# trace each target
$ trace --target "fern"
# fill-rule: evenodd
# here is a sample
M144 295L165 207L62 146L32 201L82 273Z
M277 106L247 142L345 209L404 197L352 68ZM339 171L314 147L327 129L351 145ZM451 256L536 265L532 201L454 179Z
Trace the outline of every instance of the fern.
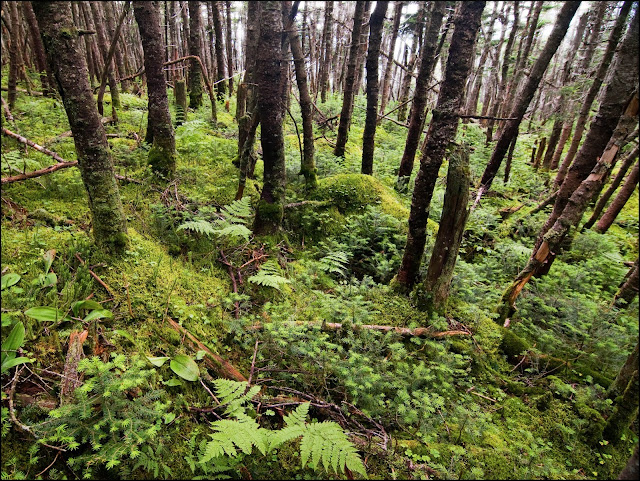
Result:
M212 235L216 233L216 230L213 224L205 220L197 220L193 221L188 221L182 224L176 229L177 231L184 230L189 230L194 231L200 234Z
M236 200L227 206L222 208L222 212L223 216L229 223L245 225L249 225L251 219L252 213L250 202L250 197L245 197L239 200Z
M250 218L252 214L249 202L249 198L244 198L222 208L222 212L219 219L212 222L202 219L193 220L182 223L176 230L188 230L209 236L214 235L232 240L241 239L248 241L252 232L247 226L250 222Z
M263 264L260 269L255 275L248 278L249 282L262 286L275 288L276 290L280 291L283 285L290 283L290 281L284 277L280 275L281 269L275 260L269 260Z
M233 457L238 457L238 450L247 455L251 454L254 446L265 456L269 445L268 430L261 428L255 420L243 413L235 420L228 419L217 421L211 424L214 432L210 434L211 440L206 445L204 456L200 459L200 463L207 463L212 459L225 455Z
M346 277L347 268L349 263L349 256L346 252L340 251L330 251L330 252L321 259L320 258L321 269L327 272L337 274L341 277Z
M234 381L223 379L218 379L214 381L214 385L222 406L229 404L224 414L233 416L240 411L242 411L242 405L250 401L259 392L260 388L259 386L253 386L247 392L247 383Z

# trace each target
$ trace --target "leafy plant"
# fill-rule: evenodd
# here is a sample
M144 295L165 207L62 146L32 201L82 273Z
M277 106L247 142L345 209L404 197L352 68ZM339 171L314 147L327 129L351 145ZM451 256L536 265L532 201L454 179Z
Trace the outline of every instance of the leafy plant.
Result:
M24 363L33 362L28 357L16 357L18 349L23 345L25 337L25 329L22 322L16 322L10 333L2 343L1 350L1 365L0 372L3 374L9 371L11 368Z
M248 278L248 281L261 286L270 287L280 291L283 286L290 283L290 280L280 275L281 273L281 269L276 260L270 259L264 263L256 274Z

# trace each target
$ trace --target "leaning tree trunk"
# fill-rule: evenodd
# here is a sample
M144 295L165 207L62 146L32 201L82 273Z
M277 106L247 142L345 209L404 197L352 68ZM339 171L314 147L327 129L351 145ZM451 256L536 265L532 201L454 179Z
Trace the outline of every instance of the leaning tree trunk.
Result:
M394 18L388 52L389 56L386 65L382 85L382 92L379 111L381 115L383 115L390 95L392 79L392 71L394 64L394 58L395 48L397 40L404 2L400 0L397 0L394 11Z
M463 101L465 84L472 67L476 36L480 26L482 14L486 1L473 1L462 3L454 22L454 29L444 78L430 125L427 133L426 144L420 163L420 169L417 175L413 194L409 219L409 231L401 266L396 277L398 287L402 290L409 290L416 282L426 242L426 229L429 213L430 204L439 170L448 147L455 137L459 120L459 111Z
M215 46L217 81L217 95L219 100L224 99L226 92L225 73L224 50L222 28L222 24L220 14L221 2L213 1L211 3L212 7L213 21L215 36Z
M430 13L430 20L426 30L422 50L422 57L413 100L410 112L410 122L405 147L398 171L397 189L401 191L407 187L413 168L415 156L423 129L426 115L427 91L430 79L437 61L435 53L437 48L438 38L447 3L441 2L435 2Z
M556 51L567 31L572 19L580 4L580 1L566 1L557 17L556 22L544 48L531 70L530 74L516 101L514 106L510 113L509 118L515 119L507 121L499 137L489 162L482 176L480 184L474 205L478 203L483 195L490 187L508 150L513 138L517 135L519 126L534 95L545 71L552 57Z
M364 13L365 0L358 0L356 4L349 57L346 74L342 108L340 118L336 143L334 150L334 155L340 157L344 157L346 143L348 139L348 134L351 118L351 104L353 100L357 86L354 85L355 81L361 30Z
M593 102L598 94L603 83L617 47L619 41L624 31L625 21L631 8L633 2L630 0L626 0L621 9L618 17L609 37L608 44L597 71L592 84L586 95L577 119L572 141L568 151L563 161L560 165L558 172L554 181L555 190L561 186L578 150L585 128Z
M471 176L469 166L469 153L468 148L463 146L450 155L445 196L440 222L424 285L427 296L428 308L442 309L449 294L449 290L464 230L469 213L468 204Z
M595 206L592 214L588 221L583 225L582 229L585 230L591 228L598 219L607 203L613 194L622 182L627 172L632 165L634 160L638 157L638 146L636 146L626 157L619 170L608 189L606 190L598 200Z
M639 164L637 161L635 165L625 182L613 201L597 223L594 228L595 231L602 234L606 232L611 226L620 212L632 195L639 180Z
M117 253L123 253L127 243L125 218L104 128L97 110L89 83L86 62L79 45L78 32L73 24L70 2L33 2L33 7L39 26L48 61L54 74L72 132L78 159L78 164L87 193L92 217L93 232L96 243L107 250Z
M378 0L374 11L371 15L369 23L369 44L366 62L367 78L366 88L367 100L366 114L363 138L361 174L373 175L373 159L375 139L375 134L377 123L377 115L379 91L379 74L378 76L380 49L384 20L389 2Z
M189 28L188 39L189 55L201 57L200 28L200 1L194 0L189 0ZM202 77L203 73L199 62L191 58L189 70L189 107L195 109L199 108L202 104L203 89L202 84Z
M613 407L613 413L609 417L603 433L603 438L614 443L619 441L624 431L633 421L637 415L638 409L639 382L638 351L638 344L636 344L634 350L629 356L608 392L608 396L614 400Z
M139 28L144 54L144 62L148 92L148 113L149 123L148 127L152 132L152 146L149 152L149 163L153 171L163 178L170 179L175 175L176 165L176 155L174 131L172 126L164 72L162 64L156 59L163 58L165 51L165 46L163 42L158 2L134 1L133 5L135 18Z
M284 203L286 175L285 166L283 124L283 97L282 93L283 75L283 56L281 43L283 31L282 13L280 1L265 1L262 6L261 23L256 70L258 87L258 106L262 126L261 137L264 164L263 187L254 223L254 233L259 234L266 234L275 232L280 228L284 212Z
M637 258L634 264L628 273L625 280L614 297L614 305L620 308L625 308L638 296L639 286L639 269L638 260ZM635 366L638 366L638 352L636 346L635 357Z
M292 54L294 59L295 74L300 97L300 105L302 118L304 146L300 173L304 176L306 184L307 191L313 191L317 186L317 171L314 158L314 144L313 127L312 102L307 81L307 76L303 51L299 35L293 23L293 18L290 17L288 32ZM285 1L287 11L291 11L290 1Z

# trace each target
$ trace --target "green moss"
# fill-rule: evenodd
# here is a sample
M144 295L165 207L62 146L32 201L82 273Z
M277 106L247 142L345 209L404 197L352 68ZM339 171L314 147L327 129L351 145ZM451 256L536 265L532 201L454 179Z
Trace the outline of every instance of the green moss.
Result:
M167 149L159 146L155 141L149 152L148 159L149 164L154 172L169 180L174 177L176 168L176 162L175 153Z
M500 345L500 349L505 353L510 361L518 360L523 352L529 350L530 346L526 341L515 334L511 330L505 329L504 330Z

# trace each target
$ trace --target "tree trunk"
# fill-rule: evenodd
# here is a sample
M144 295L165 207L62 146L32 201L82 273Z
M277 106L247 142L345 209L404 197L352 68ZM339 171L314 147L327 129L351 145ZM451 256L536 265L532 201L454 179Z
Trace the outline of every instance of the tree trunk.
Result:
M174 93L176 109L176 124L178 126L187 121L187 95L186 82L182 79L176 79L174 85Z
M234 69L233 64L232 41L232 36L231 1L229 0L225 0L226 12L226 33L225 43L227 59L227 72L229 79L229 96L233 95L234 88L233 73Z
M120 78L127 76L129 72L125 69L123 57L121 50L117 45L120 35L120 30L116 31L115 20L117 16L113 7L113 2L104 2L105 14L106 23L109 35L110 43L114 43L116 44L114 52L115 63L117 67ZM127 92L129 88L129 82L125 80L121 82L120 87L123 92ZM164 51L163 56L159 58L164 58Z
M10 39L9 40L9 66L8 89L8 101L9 109L13 111L17 94L17 83L19 66L18 59L18 51L19 47L18 43L18 23L19 21L17 9L17 2L7 2L11 27Z
M626 279L614 297L614 304L619 308L625 308L629 306L634 299L638 296L639 286L639 271L638 258L626 276ZM635 356L635 361L634 366L638 367L638 350L636 345ZM614 393L616 397L620 393Z
M617 47L619 41L624 31L625 21L631 8L633 1L627 0L621 9L613 29L612 29L606 49L591 86L586 96L577 119L572 141L568 151L559 169L554 182L554 187L558 188L561 186L577 152L581 141L592 104L601 88ZM615 127L615 123L611 128Z
M280 2L274 1L267 1L262 3L261 24L259 43L260 47L257 60L258 106L262 125L261 138L264 166L263 188L257 210L254 225L254 232L259 235L273 233L279 229L283 218L286 175L285 168L283 123L283 103L282 88L284 72L281 41L283 32L282 14Z
M153 171L163 178L170 179L175 175L176 165L176 154L174 133L169 108L165 77L162 64L156 59L163 58L165 52L160 21L159 2L133 1L135 19L139 27L144 54L144 62L148 91L148 113L149 123L148 127L152 132L152 145L148 157L149 163Z
M334 155L340 157L344 157L346 143L348 139L348 134L351 118L351 106L357 87L355 84L356 71L361 31L365 10L365 1L359 0L356 3L349 56L343 97L343 101L336 143L334 150Z
M565 35L571 21L579 6L580 1L566 1L556 18L556 22L544 48L534 65L524 87L520 90L518 99L508 117L517 119L507 121L503 130L499 137L489 162L483 174L474 205L478 203L483 194L488 190L507 152L513 138L517 134L520 123L538 87L540 81L551 59Z
M545 151L547 138L543 137L540 142L533 166L533 168L537 170L539 167Z
M189 28L188 37L189 55L201 57L200 40L200 1L196 0L188 0L189 10ZM203 89L202 84L202 77L203 73L198 61L191 58L189 70L189 107L193 109L199 108L202 104Z
M321 102L326 103L326 96L328 88L328 81L329 77L331 53L333 18L333 2L330 1L325 3L324 16L323 41L323 50L321 62L319 79L318 81L319 85L318 89L320 92Z
M224 80L226 76L225 72L224 51L224 47L222 29L222 24L220 14L221 2L215 1L211 2L215 35L215 49L217 70L217 95L219 100L223 100L226 94L227 86Z
M386 64L382 85L382 93L380 105L380 114L383 115L390 95L392 79L391 77L394 61L395 50L399 29L400 22L402 14L403 2L398 0L395 5L394 14L394 19L389 46L387 50L389 57Z
M409 62L405 62L405 74L400 84L400 88L398 96L398 102L402 105L398 110L397 119L401 122L405 122L407 117L407 100L409 99L410 87L416 65L419 59L418 54L418 49L420 45L419 39L421 38L427 11L427 2L423 1L418 11L414 30Z
M105 28L106 23L103 12L101 2L91 1L90 5L93 16L95 28L97 35L97 41L103 60L103 72L107 71L107 79L111 96L112 108L120 108L119 92L116 79L115 65L113 60L107 62L110 43ZM98 110L101 115L105 115L102 109L102 102L98 102ZM101 72L100 79L105 75Z
M549 137L549 143L544 157L542 163L542 171L549 171L551 167L551 161L555 152L558 143L562 132L563 123L562 119L558 117L554 121L551 133Z
M639 177L639 163L637 162L620 190L615 198L595 226L594 230L599 233L604 234L611 226L626 203L632 195L638 183Z
M449 294L449 290L459 250L469 211L468 207L469 189L471 178L469 166L469 153L468 148L463 146L450 155L445 196L438 230L424 285L428 296L428 308L433 307L438 310L442 309Z
M550 165L550 169L553 170L558 169L560 157L561 157L563 150L571 134L573 123L573 119L569 120L565 120L562 129L556 148L551 160Z
M97 110L89 84L86 63L79 46L77 29L73 26L70 2L34 2L32 5L38 22L48 61L54 73L72 131L82 178L88 194L89 205L92 215L93 232L96 243L100 246L115 253L123 253L127 245L126 230L126 223L104 128Z
M598 200L594 208L592 215L586 223L582 226L583 231L592 227L599 217L606 204L621 183L628 170L632 165L634 160L638 157L638 145L627 156L621 166L616 176L609 187Z
M619 473L617 480L637 480L640 476L640 467L639 450L639 446L637 442L633 453L624 469Z
M416 87L410 113L410 122L405 147L398 171L397 190L404 191L408 185L413 168L415 156L423 129L426 115L427 93L430 79L437 61L435 54L440 30L446 7L446 2L435 2L429 16L430 20L425 33L420 67L416 83Z
M30 1L24 1L22 4L24 16L27 22L30 33L37 67L40 74L40 79L44 95L47 96L52 95L55 82L52 76L52 72L48 66L38 26Z
M438 176L438 172L447 149L455 137L459 120L458 114L463 101L465 83L471 70L476 36L480 26L482 12L485 5L484 1L463 2L454 21L454 29L444 78L427 135L426 147L423 152L413 194L409 222L409 230L401 266L396 277L397 285L403 290L408 290L415 284L423 255L427 235L426 230L431 199Z
M638 344L635 348L616 379L613 385L619 385L620 394L614 399L613 412L609 417L603 432L603 438L615 444L619 442L623 433L634 420L638 412L639 379L638 356ZM627 365L633 362L633 366ZM627 381L625 385L623 381Z
M295 67L296 79L300 97L300 104L303 127L303 135L304 143L303 156L300 173L304 176L306 184L307 191L313 191L317 186L317 171L314 158L314 145L313 126L312 103L307 81L307 76L303 52L299 36L291 17L291 24L288 29L288 33ZM285 4L288 11L292 10L291 9L290 1L286 1Z
M367 78L366 89L367 99L366 116L363 137L361 174L373 175L373 159L375 139L375 134L377 123L377 117L379 90L379 76L378 76L380 49L384 20L389 2L378 0L374 11L371 15L369 23L369 44L366 62Z

